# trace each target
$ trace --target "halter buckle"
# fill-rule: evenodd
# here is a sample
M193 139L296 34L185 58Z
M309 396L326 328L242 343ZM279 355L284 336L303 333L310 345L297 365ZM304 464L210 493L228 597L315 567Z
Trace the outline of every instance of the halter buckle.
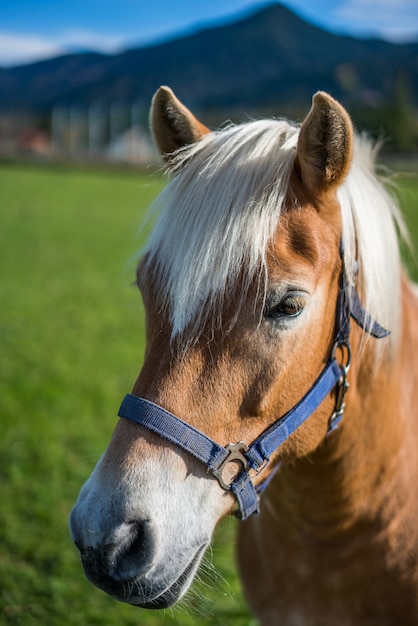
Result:
M243 442L241 441L235 444L231 443L225 446L229 453L227 456L217 469L210 469L211 473L216 477L222 489L227 490L225 491L231 490L231 486L236 477L228 485L223 478L223 472L227 464L234 462L239 462L242 466L242 471L247 471L249 466L248 460L245 456L244 453L248 451L248 446Z
M347 379L348 372L351 364L351 350L348 342L340 345L336 344L334 346L332 354L332 358L335 358L336 348L341 348L345 351L346 363L341 365L341 376L337 384L336 389L337 393L335 407L334 411L329 420L328 429L328 433L331 432L337 428L343 416L345 408L345 397L349 387L349 383Z

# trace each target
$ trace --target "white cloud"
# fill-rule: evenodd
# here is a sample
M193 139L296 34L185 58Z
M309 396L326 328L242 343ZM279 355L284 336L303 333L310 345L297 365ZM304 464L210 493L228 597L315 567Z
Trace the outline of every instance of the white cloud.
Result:
M39 36L33 35L26 35L0 31L0 66L3 66L27 62L27 60L34 60L54 55L60 50L54 42Z
M113 52L121 48L126 38L120 36L103 34L87 30L78 29L66 31L61 38L61 44L64 48L73 47L77 47L95 50L105 52Z
M367 33L377 33L393 41L404 41L418 39L418 4L416 0L345 0L334 12L334 17L338 18L340 24L346 23L352 31Z
M45 37L30 33L20 33L0 31L0 67L15 65L43 59L63 53L69 50L82 49L90 49L105 52L114 52L122 46L124 40L121 36L105 35L84 30L71 30L53 37Z

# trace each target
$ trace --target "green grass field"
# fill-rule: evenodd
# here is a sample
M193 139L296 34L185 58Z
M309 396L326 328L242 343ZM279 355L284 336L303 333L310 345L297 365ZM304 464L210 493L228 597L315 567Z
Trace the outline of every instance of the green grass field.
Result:
M159 175L64 170L42 167L0 166L1 343L0 376L1 439L0 444L0 624L23 626L119 626L196 625L241 626L255 624L247 612L234 565L234 520L227 521L219 529L205 569L198 584L180 608L165 612L142 611L117 603L89 584L84 577L76 550L71 544L66 520L80 488L109 441L121 399L130 389L140 368L144 346L143 316L139 294L131 285L134 275L134 255L141 245L138 228L146 208L164 184ZM413 239L418 240L418 182L416 177L400 178L399 188Z

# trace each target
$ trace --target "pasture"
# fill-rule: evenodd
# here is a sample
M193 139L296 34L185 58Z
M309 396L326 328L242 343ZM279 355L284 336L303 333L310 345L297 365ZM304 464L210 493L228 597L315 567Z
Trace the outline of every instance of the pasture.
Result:
M0 466L1 509L0 516L0 623L20 626L143 625L148 626L170 624L254 625L245 605L235 571L233 551L234 520L227 520L217 531L215 542L199 580L180 607L166 612L139 611L113 601L85 580L78 555L68 535L67 518L80 488L109 441L122 396L131 390L144 351L144 330L141 300L133 286L135 255L143 241L137 232L145 211L165 182L159 175L148 173L73 171L42 167L0 166L1 319L0 400L1 421ZM418 181L416 176L399 177L396 183L413 241L418 244ZM408 261L410 275L418 280L418 272L412 260Z

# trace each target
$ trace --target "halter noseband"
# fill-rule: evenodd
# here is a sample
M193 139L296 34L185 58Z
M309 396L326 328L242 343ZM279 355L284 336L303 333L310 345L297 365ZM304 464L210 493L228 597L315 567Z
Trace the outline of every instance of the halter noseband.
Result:
M256 475L266 467L272 454L305 422L335 387L337 392L335 409L329 421L328 434L336 429L343 416L345 404L345 395L348 388L347 375L351 360L349 337L350 331L350 316L364 330L376 338L382 338L390 333L374 321L367 322L367 314L361 304L357 292L353 289L350 300L344 264L340 276L336 316L336 334L330 358L319 376L310 389L293 408L263 432L249 446L242 442L221 446L206 435L151 401L130 394L126 395L119 410L118 415L146 428L177 445L207 466L207 471L214 475L223 489L232 491L238 503L237 518L244 519L259 511L259 495L265 488L271 476L255 488L249 471ZM224 468L231 462L240 463L241 469L229 484L224 481ZM345 360L342 364L337 361L336 354L338 350L342 351Z

